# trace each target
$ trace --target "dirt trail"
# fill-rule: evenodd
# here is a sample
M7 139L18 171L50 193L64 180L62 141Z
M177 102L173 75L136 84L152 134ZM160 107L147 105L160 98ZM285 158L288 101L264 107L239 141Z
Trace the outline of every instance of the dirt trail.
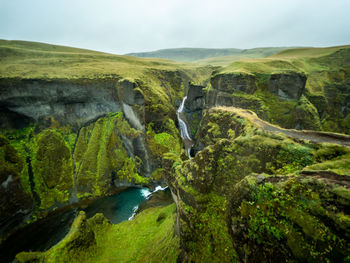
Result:
M273 133L281 133L293 138L318 143L327 143L336 144L347 147L350 147L350 137L349 135L318 131L306 130L285 129L262 120L252 111L234 107L216 107L212 109L214 110L216 109L226 111L233 112L239 116L249 119L251 121L261 128L262 130Z

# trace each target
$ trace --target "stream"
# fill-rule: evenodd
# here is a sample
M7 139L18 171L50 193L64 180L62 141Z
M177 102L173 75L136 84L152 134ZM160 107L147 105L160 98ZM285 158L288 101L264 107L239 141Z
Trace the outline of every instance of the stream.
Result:
M147 200L152 194L158 191L166 190L158 185L153 192L150 192L148 188L129 188L119 193L112 196L97 199L87 204L72 208L72 207L62 210L58 212L54 212L45 218L34 223L30 224L16 232L3 243L0 248L0 262L9 262L13 261L16 254L22 251L44 251L49 249L63 239L70 229L72 223L78 212L82 210L86 212L87 218L93 217L96 213L101 213L115 224L128 220L131 220L134 216L136 211L140 204Z
M132 220L140 204L149 199L152 194L158 191L163 191L166 187L157 186L153 192L150 192L148 188L129 188L115 195L94 200L88 203L63 208L51 213L46 217L20 229L8 238L0 247L1 262L12 262L16 254L23 251L46 251L63 239L70 229L71 225L79 211L84 210L88 219L98 213L103 213L105 217L115 224L128 220ZM180 133L184 143L187 154L191 159L191 149L194 144L190 136L186 118L184 112L184 106L187 96L182 99L182 101L177 111Z

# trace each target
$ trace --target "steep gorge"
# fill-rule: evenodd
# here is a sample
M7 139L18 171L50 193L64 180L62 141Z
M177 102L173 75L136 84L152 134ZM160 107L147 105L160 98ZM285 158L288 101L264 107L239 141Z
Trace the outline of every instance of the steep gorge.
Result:
M299 60L297 49L291 59L282 54L275 58L236 62L225 68L217 68L182 65L170 65L155 61L134 71L96 77L63 78L26 78L6 76L0 79L1 127L1 185L5 190L1 203L2 238L18 227L59 207L81 200L105 196L130 186L141 185L150 187L164 182L169 186L176 205L175 227L169 223L170 209L164 216L159 214L156 223L152 221L151 227L160 227L165 218L168 247L160 246L167 261L190 262L313 262L325 260L332 262L347 262L350 257L349 236L349 204L350 142L348 122L349 108L347 98L349 94L349 48L340 48L325 55ZM35 259L44 261L57 260L57 251L63 251L61 260L86 261L85 253L91 253L91 260L102 251L103 241L99 236L110 228L109 223L98 217L88 222L81 214L70 231L86 245L79 247L70 246L73 234L68 235L61 243L44 253L22 253L16 258L20 263ZM185 153L192 141L182 141L176 114L186 117L190 137L194 138L194 145L190 155ZM87 231L81 229L81 225L88 225ZM178 241L176 251L170 248ZM127 63L145 63L141 60Z

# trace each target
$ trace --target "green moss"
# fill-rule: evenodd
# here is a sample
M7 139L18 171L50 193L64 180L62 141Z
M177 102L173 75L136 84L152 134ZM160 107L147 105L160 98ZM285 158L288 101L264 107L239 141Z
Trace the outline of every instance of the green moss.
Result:
M332 144L323 144L323 145L314 151L313 153L315 157L315 158L318 162L323 161L325 161L333 159L337 157L339 157L348 153L350 153L350 151L349 149L338 145Z
M21 167L21 170L16 173L19 175L23 189L30 195L32 195L28 171L28 165L26 161L27 157L29 157L30 151L31 137L34 130L36 126L30 126L25 128L16 130L1 130L0 132L6 139L13 150L9 151L18 156L14 159L18 159L17 158L21 159L20 164L17 165L17 169ZM8 152L8 150L5 150L4 153ZM2 145L7 145L7 142Z
M149 122L147 129L147 143L152 153L160 159L164 154L169 153L179 154L180 155L183 150L182 147L182 142L180 138L179 133L175 126L174 122L170 118L162 123L161 127L164 132L156 133L153 129L154 124Z
M33 262L29 260L36 260L39 262L175 262L179 253L179 238L174 235L174 230L175 209L174 204L166 207L160 207L147 209L143 211L131 221L127 221L114 226L99 213L92 218L87 220L82 213L75 220L70 231L64 239L46 252L22 252L16 256L16 262ZM161 216L162 220L158 220Z
M344 175L348 175L350 172L350 155L346 153L346 155L341 156L332 160L329 160L314 164L306 167L305 169L310 170L325 170L334 172L338 174Z
M293 179L289 179L286 183L283 183L276 187L271 184L258 185L252 189L251 195L251 199L242 203L238 211L240 216L234 218L236 224L247 224L248 230L248 238L241 242L249 244L249 250L254 247L253 243L257 244L260 256L255 256L255 260L260 257L261 260L266 257L285 257L285 259L294 258L300 261L315 262L319 260L324 260L329 262L342 261L348 254L350 249L343 238L334 233L328 224L324 224L323 220L314 215L309 213L310 206L322 206L319 195L315 193L315 188L308 186ZM292 255L285 254L287 246L291 250ZM237 233L236 238L241 237L241 233ZM255 253L251 249L249 253Z
M87 127L82 128L79 134L75 151L75 158L77 170L77 175L78 197L84 197L88 195L97 196L105 195L109 191L112 186L113 174L116 174L118 179L122 181L135 182L144 184L148 181L137 173L137 164L136 159L130 158L127 151L124 146L120 136L124 136L132 140L140 135L141 132L130 127L128 123L124 118L122 112L117 113L111 113Z
M150 179L155 181L159 181L163 179L163 169L161 168L156 169L152 174L151 173Z
M64 203L68 201L74 183L72 154L68 144L64 140L61 134L56 131L51 129L47 129L35 136L32 146L32 159L31 157L33 172L34 188L40 199L41 203L40 208L45 209L53 206L57 203Z
M213 194L207 196L201 201L205 203L205 208L198 211L189 206L187 206L185 210L188 217L191 218L192 227L184 226L183 233L184 246L188 253L189 261L200 262L232 262L236 260L236 254L233 248L230 236L229 237L226 221L226 198Z
M193 158L173 166L176 182L172 183L178 191L181 232L183 236L183 248L189 258L196 262L215 261L215 252L223 248L214 234L210 237L205 233L220 233L219 237L231 237L233 247L227 249L232 257L221 261L242 261L248 257L251 262L264 262L273 259L274 262L291 261L299 261L314 262L318 261L341 262L349 255L350 251L347 241L349 230L347 226L348 218L345 211L349 201L348 189L344 187L335 187L331 180L337 180L336 176L329 178L297 177L300 170L323 165L327 162L334 168L343 169L343 175L349 159L347 148L334 145L320 144L316 145L293 141L282 135L275 135L263 132L247 117L241 116L230 110L213 109L205 113L200 128L200 135L209 137L203 141L210 144ZM229 254L221 251L223 257ZM324 166L319 170L325 170Z

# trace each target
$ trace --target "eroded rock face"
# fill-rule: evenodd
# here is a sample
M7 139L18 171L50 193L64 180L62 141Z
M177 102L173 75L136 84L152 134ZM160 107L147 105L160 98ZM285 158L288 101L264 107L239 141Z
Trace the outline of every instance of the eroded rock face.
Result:
M255 77L253 75L240 73L235 74L231 73L232 74L221 74L215 75L211 80L211 86L220 91L228 93L232 93L235 91L240 91L245 93L250 94L254 93L257 89L255 81Z
M203 86L195 85L190 84L189 89L188 88L187 98L184 105L184 113L189 126L191 134L189 135L192 137L196 134L199 124L202 118L202 112L205 106L205 94L203 90L204 88Z
M38 122L43 122L49 118L53 118L61 124L80 125L93 120L110 112L116 112L121 110L121 103L123 102L129 105L143 105L144 101L143 94L139 91L135 91L135 84L127 80L108 79L104 80L82 79L72 80L56 79L52 80L36 79L0 79L0 101L3 111L12 112L24 116L23 119L28 118ZM6 114L7 118L10 115Z
M251 96L248 98L241 94L246 94L251 95L257 90L256 79L254 75L242 73L233 74L231 73L225 73L221 74L215 75L211 78L211 89L207 92L205 101L206 107L221 106L233 106L237 107L253 109L261 116L265 115L264 114L262 107L261 101Z
M214 75L211 79L211 83L212 89L208 94L206 102L207 106L233 106L232 94L236 92L243 92L249 94L253 94L257 89L255 81L255 77L252 75L240 73L241 74L235 74L229 73L231 74L222 74Z
M190 85L189 88L187 95L187 99L185 102L185 108L189 111L193 112L196 111L203 110L205 103L205 95L203 91L203 86L194 85Z
M300 98L304 91L307 77L303 74L293 72L295 73L291 73L271 74L271 75L268 82L268 88L270 92L278 96L283 99L296 100Z
M178 216L177 223L181 240L182 251L179 261L188 262L280 262L288 260L292 262L313 262L327 259L331 262L343 262L350 254L349 210L350 204L350 180L342 174L347 171L340 169L336 172L320 171L332 167L339 167L339 162L348 164L349 149L343 147L296 142L282 135L275 135L264 132L246 118L229 111L212 109L201 122L200 132L205 148L193 158L176 165L168 159L163 161L164 173L177 205Z

